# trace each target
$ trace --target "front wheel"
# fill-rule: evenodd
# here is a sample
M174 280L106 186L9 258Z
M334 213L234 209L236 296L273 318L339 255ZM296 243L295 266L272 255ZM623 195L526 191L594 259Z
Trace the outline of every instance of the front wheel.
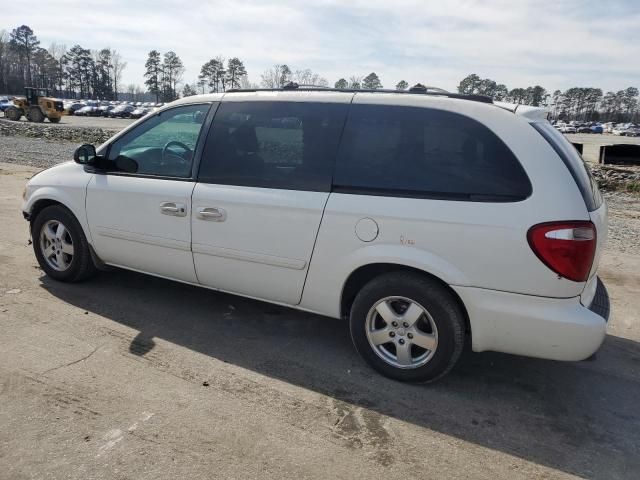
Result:
M350 327L352 339L359 354L375 369L384 375L397 380L424 383L434 381L448 373L458 360L464 346L464 315L458 301L448 289L436 281L418 273L408 272L395 272L376 277L363 287L356 297L350 312Z
M59 123L61 119L60 117L49 117L49 121L52 123Z
M92 259L89 245L79 223L70 211L59 205L54 205L45 208L37 215L32 224L32 233L34 252L41 267L48 276L57 280L65 282L74 282L83 280L95 273L96 269Z
M19 121L22 115L22 114L21 110L15 107L9 107L5 110L4 115L6 119L13 121Z

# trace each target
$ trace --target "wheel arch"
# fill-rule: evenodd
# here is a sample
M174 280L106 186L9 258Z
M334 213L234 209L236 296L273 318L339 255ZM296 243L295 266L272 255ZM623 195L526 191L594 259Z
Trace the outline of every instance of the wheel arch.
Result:
M28 214L30 225L33 225L34 220L43 210L49 206L59 205L69 211L78 222L81 227L88 242L91 246L92 242L90 232L86 219L86 215L84 218L73 206L73 196L68 197L64 194L58 195L51 188L45 187L35 192L33 196L23 208L24 212Z
M418 268L398 263L372 263L363 265L352 271L343 285L340 300L340 314L342 318L348 317L353 302L358 292L370 281L374 278L382 274L397 272L412 272L430 279L438 283L451 293L459 305L464 316L466 333L470 336L471 332L470 320L466 306L456 291L450 287L447 283L437 276Z
M29 215L29 221L32 226L36 218L40 213L41 211L50 206L54 206L56 205L64 207L72 213L64 204L56 200L48 198L43 198L34 202L31 208Z

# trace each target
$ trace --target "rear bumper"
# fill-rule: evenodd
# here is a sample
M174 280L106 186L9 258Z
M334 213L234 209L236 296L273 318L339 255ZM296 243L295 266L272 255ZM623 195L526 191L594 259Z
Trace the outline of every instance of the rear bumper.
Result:
M575 361L583 360L589 357L599 349L606 334L606 325L609 315L609 300L607 292L602 282L598 280L598 287L591 303L588 307L581 304L579 298L560 299L532 296L468 287L453 287L464 303L469 315L473 350L477 352L486 351L494 351L554 360Z
M597 286L595 294L588 308L593 312L601 317L607 322L608 322L610 314L610 301L609 297L608 292L604 284L598 276L597 278Z

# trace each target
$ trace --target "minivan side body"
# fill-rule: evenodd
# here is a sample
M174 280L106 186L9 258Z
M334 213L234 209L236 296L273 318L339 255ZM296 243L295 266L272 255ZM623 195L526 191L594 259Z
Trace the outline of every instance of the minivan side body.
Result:
M136 159L137 172L66 163L41 172L29 181L22 210L31 223L46 206L63 205L77 220L96 263L116 266L338 318L350 316L363 288L377 276L396 272L422 276L453 299L474 351L495 351L559 360L583 360L598 350L606 331L606 317L590 309L601 286L596 273L607 235L607 207L581 163L548 129L560 135L533 109L523 108L520 115L496 105L443 96L376 93L297 91L252 91L189 97L178 100L139 120L101 145L96 154L114 166L124 156ZM560 221L591 223L597 236L591 269L584 281L569 280L550 268L532 248L529 231L536 225Z

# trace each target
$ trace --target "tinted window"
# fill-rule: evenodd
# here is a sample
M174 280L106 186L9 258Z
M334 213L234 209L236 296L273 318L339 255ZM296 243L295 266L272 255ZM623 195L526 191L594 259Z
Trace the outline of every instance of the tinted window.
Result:
M333 187L337 191L367 193L377 195L394 195L486 201L512 201L524 199L531 194L531 185L522 167L512 153L498 137L480 123L465 116L445 111L430 109L372 105L352 105L338 157Z
M570 142L555 128L547 122L541 122L532 124L535 129L546 139L563 161L573 177L584 199L588 210L593 211L599 208L602 204L603 200L596 181L580 155Z
M223 102L217 113L206 143L199 174L199 181L222 184L315 191L329 191L336 152L348 105L322 103L268 102Z
M136 173L140 174L175 177L190 177L194 153L199 135L209 107L208 103L200 105L187 105L166 110L152 117L120 138L110 146L108 157L117 170L118 165L131 165L132 160L137 167Z

